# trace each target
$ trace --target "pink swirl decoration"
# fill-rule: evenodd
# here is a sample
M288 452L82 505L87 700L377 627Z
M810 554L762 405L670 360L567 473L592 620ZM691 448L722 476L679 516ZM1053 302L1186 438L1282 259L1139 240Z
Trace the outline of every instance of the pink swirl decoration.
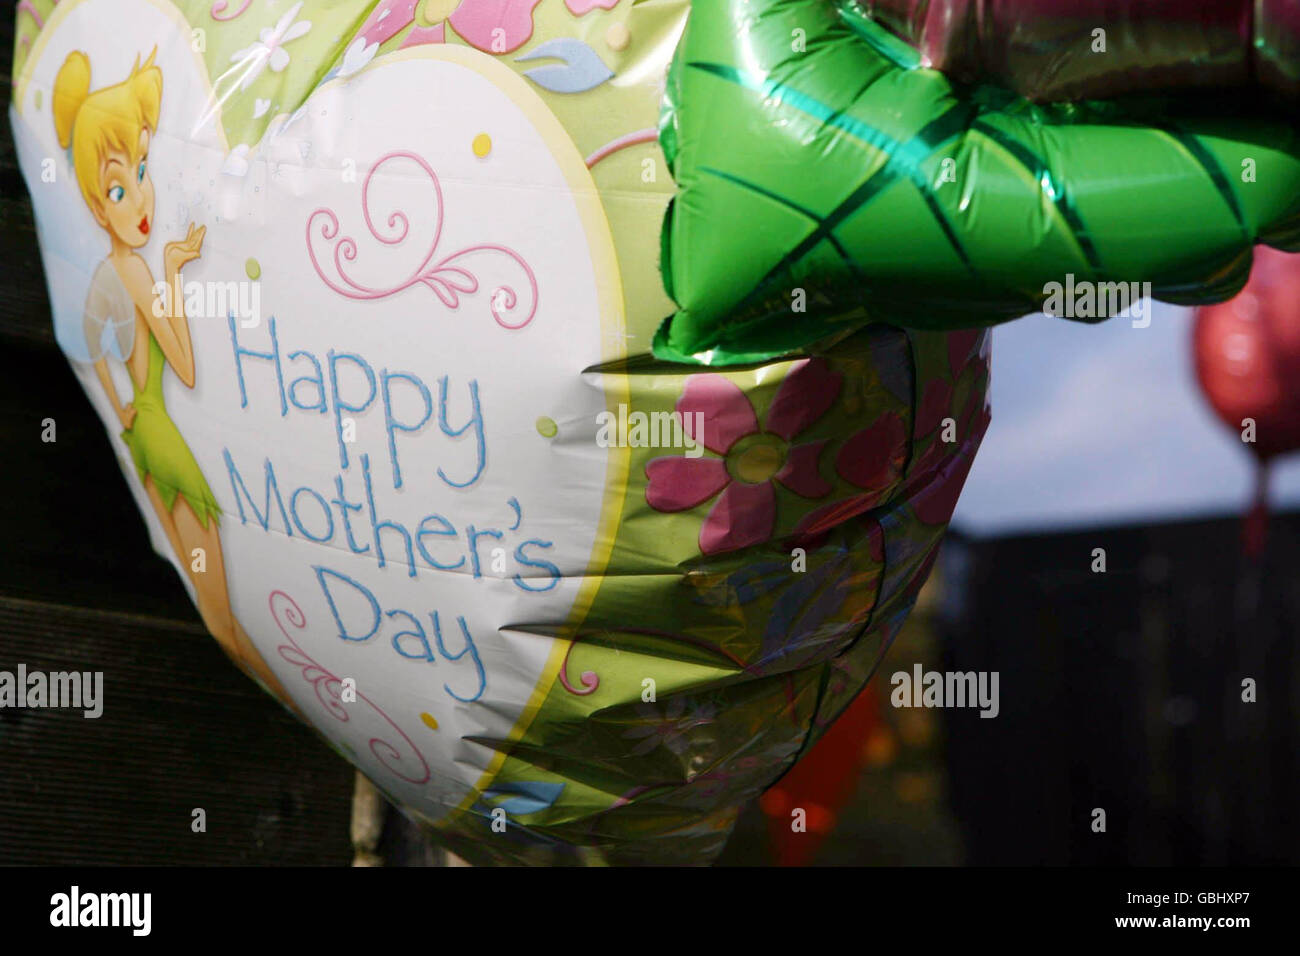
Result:
M240 16L251 4L252 0L245 0L239 8L232 13L224 16L222 14L229 8L229 4L228 0L216 0L210 10L210 15L214 20L221 21L227 21L232 20Z
M585 163L588 168L592 168L607 157L622 150L635 145L658 141L658 128L648 128L633 132L617 138L604 145L586 158Z
M346 263L356 260L358 252L356 240L351 235L340 235L339 219L333 210L323 207L315 210L307 219L307 250L317 274L327 286L340 295L356 300L375 300L394 295L418 284L430 289L448 309L459 309L461 295L477 293L480 284L474 274L455 261L474 253L493 252L505 255L522 269L530 288L530 307L521 321L513 322L507 320L520 304L514 288L507 285L498 286L491 295L490 310L497 324L508 330L522 329L533 320L538 306L538 288L534 272L518 253L502 245L482 244L471 246L434 261L443 228L443 197L438 177L420 155L406 151L395 151L382 156L368 171L362 186L361 204L366 226L373 238L384 245L393 246L404 242L409 232L409 217L400 209L395 209L385 218L386 230L377 229L372 217L369 199L371 181L380 167L395 160L406 159L416 163L430 179L437 202L435 228L432 242L422 261L406 278L391 286L377 288L365 285L347 273ZM317 258L312 242L313 224L321 218L320 236L333 243L333 274L328 274Z
M577 688L569 681L568 674L569 657L580 639L577 635L570 643L558 673L558 679L567 692L579 696L588 696L598 688L600 682L599 677L594 671L588 670L581 673L580 678L583 690Z
M341 699L340 688L343 681L320 665L299 646L285 626L286 621L296 629L303 630L306 626L305 616L294 600L284 592L277 590L271 593L268 602L272 616L289 643L276 648L283 660L299 668L303 679L312 685L318 699L330 715L342 722L349 722L350 716ZM414 784L422 784L429 781L431 774L428 764L411 740L383 710L365 695L357 690L357 697L363 701L390 725L406 745L407 755L387 740L376 737L369 739L370 751L382 765L399 778ZM411 776L404 772L403 762L410 756L418 761L420 776Z

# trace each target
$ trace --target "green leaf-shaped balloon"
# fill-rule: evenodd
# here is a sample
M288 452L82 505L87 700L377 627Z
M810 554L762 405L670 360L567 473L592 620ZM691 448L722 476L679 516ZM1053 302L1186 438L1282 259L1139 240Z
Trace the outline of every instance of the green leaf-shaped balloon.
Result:
M680 308L660 329L654 348L661 357L713 365L762 360L872 321L924 328L962 328L999 322L1042 308L1055 283L1139 283L1124 288L1189 305L1227 298L1245 283L1255 242L1294 249L1300 241L1300 138L1291 124L1266 114L1243 115L1243 104L1200 95L1039 106L991 86L957 87L941 73L919 66L915 52L847 2L794 3L771 0L726 0L694 6L670 72L660 137L679 190L662 227L662 265L666 286Z

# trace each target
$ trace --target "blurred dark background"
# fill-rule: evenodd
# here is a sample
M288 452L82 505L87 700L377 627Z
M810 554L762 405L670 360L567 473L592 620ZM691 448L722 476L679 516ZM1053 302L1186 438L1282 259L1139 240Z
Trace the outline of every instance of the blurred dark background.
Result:
M1239 520L1203 520L971 542L950 538L944 550L944 606L937 618L945 670L996 670L1001 672L1001 714L985 721L969 710L943 710L952 805L970 863L1201 864L1268 864L1300 861L1300 666L1295 647L1300 624L1300 557L1295 546L1300 517L1290 514L1273 519L1272 546L1258 565L1241 557ZM1107 833L1095 835L1088 826L1092 807L1107 809ZM1091 570L1093 548L1106 549L1106 573ZM1256 703L1244 703L1242 681L1255 680Z

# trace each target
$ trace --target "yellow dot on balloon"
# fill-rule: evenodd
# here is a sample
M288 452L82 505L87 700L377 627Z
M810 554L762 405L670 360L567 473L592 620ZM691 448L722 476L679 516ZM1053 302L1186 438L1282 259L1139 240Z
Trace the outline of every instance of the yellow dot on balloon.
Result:
M251 257L246 260L245 267L246 273L250 280L257 280L261 274L261 269L260 264L257 259Z
M39 88L35 90L34 101L35 108L39 110L42 105L42 92Z
M430 714L426 712L421 712L420 717L421 721L428 727L433 730L437 730L439 727L437 720Z
M539 434L546 438L553 438L558 432L558 426L554 420L545 416L541 416L536 421L536 428Z
M779 472L783 462L780 450L770 445L758 444L747 449L737 457L735 464L735 473L743 481L756 484L769 480Z
M472 148L475 155L481 158L487 156L492 148L492 142L490 136L485 133L480 133L472 140Z
M626 25L621 23L615 23L608 28L605 39L608 46L615 51L621 51L627 48L630 41L630 33Z

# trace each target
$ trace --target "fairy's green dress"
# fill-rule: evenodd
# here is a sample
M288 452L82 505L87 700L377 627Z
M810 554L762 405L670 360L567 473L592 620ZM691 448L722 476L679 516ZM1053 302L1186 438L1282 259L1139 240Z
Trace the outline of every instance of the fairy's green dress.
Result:
M120 433L128 447L141 482L150 474L168 510L173 509L177 495L184 497L206 530L210 520L219 520L221 510L192 453L167 413L162 388L162 376L167 363L160 346L151 331L148 338L148 362L145 384L141 387L132 379L134 394L132 404L137 414L130 427ZM101 329L106 321L114 326L121 342L125 341L127 328L134 330L135 307L111 264L106 262L96 271L87 305L87 331L92 329L91 318Z

